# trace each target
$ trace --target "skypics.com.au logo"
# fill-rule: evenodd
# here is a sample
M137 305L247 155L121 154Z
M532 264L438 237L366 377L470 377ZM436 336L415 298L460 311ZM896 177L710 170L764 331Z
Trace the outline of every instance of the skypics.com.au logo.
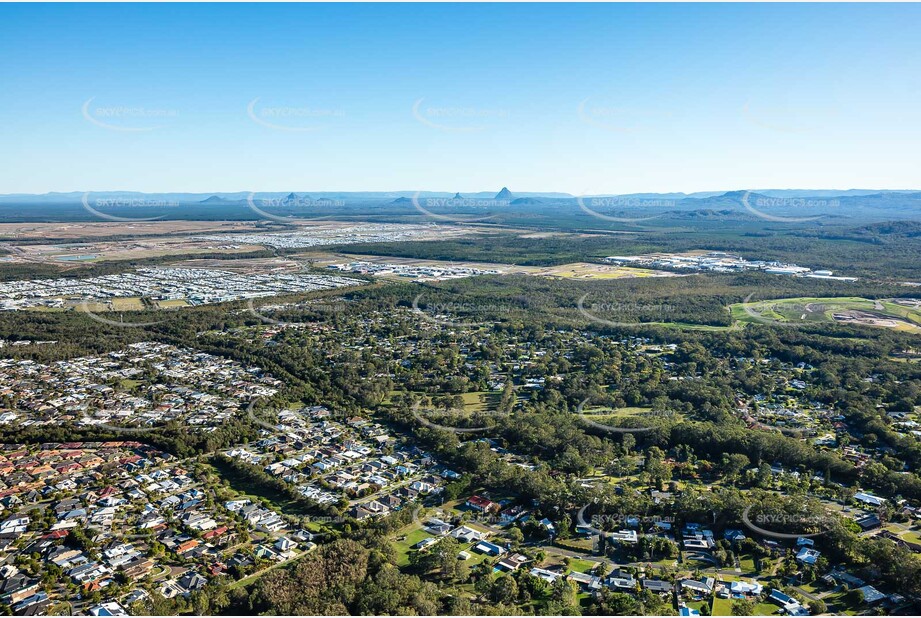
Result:
M594 127L613 132L627 134L631 134L646 130L654 126L659 126L670 120L672 113L655 109L651 106L628 106L620 104L605 104L596 102L596 97L588 97L579 102L576 109L578 118L583 122Z
M168 215L165 214L147 217L135 217L113 214L105 210L115 210L121 212L129 210L141 210L139 211L170 209L178 207L180 203L172 200L158 199L116 197L112 198L101 197L93 198L91 192L85 192L81 198L81 204L86 211L97 218L114 222L143 222L160 220Z
M257 308L255 304L255 299L249 298L247 302L247 312L266 324L286 328L298 328L303 327L309 322L294 322L271 317L266 314L289 310L295 310L302 309L323 314L343 313L347 308L347 304L343 302L310 301L302 303L277 304L263 305ZM301 266L301 270L305 270L306 266Z
M246 113L249 119L260 126L276 131L299 133L316 131L329 126L347 116L345 111L338 109L303 106L266 106L260 104L261 97L256 97L249 102L246 107Z
M180 115L176 109L154 108L142 106L124 106L120 105L108 106L93 105L96 97L92 97L83 103L81 110L84 119L96 126L107 130L121 132L149 132L166 126Z
M420 123L431 128L446 132L466 133L483 131L498 121L507 121L511 115L510 111L499 108L489 108L451 105L447 106L424 106L425 97L416 100L412 107L412 116Z
M248 207L261 218L288 225L294 225L301 222L329 219L333 215L324 215L304 216L296 211L336 208L340 209L345 206L344 200L320 199L315 199L308 197L292 195L273 198L256 198L255 192L251 192L247 195L246 202ZM281 209L293 211L291 215L278 215L266 209L276 210Z
M586 300L590 294L586 293L577 300L577 309L582 316L591 321L605 326L616 327L642 326L644 324L659 322L666 322L670 316L674 316L677 308L673 305L657 303L653 304L628 301L619 301L604 303L593 303L586 307ZM646 316L653 316L657 318L656 322L643 321L630 322L611 319L603 316L614 315L619 316L628 315L641 317Z
M412 302L412 310L417 316L430 323L453 328L462 328L469 329L485 327L498 321L499 316L511 313L512 307L503 304L443 301L425 302L423 298L425 294L424 292L417 295ZM453 316L468 315L486 318L474 320L458 320Z
M416 192L411 199L413 206L421 213L433 219L456 223L470 223L490 220L498 216L497 209L506 209L510 204L510 200L500 199L484 199L457 197L451 198L421 198L421 192ZM461 214L456 211L473 211L471 215ZM475 214L481 211L485 213L483 215Z
M461 435L481 435L485 432L497 430L496 425L478 424L490 417L508 417L509 413L501 412L497 410L482 410L474 412L469 412L462 408L423 408L421 402L416 402L411 409L411 413L414 419L427 428L450 432ZM472 425L461 425L465 422L472 422Z
M678 203L674 200L654 198L642 198L630 196L600 196L594 197L581 195L576 198L578 206L583 212L604 221L618 223L637 223L660 218L664 216L664 212L639 216L626 216L659 210L672 208ZM624 214L606 214L602 211Z
M748 99L741 108L741 115L748 122L759 127L786 134L804 134L818 130L831 119L839 115L839 110L828 106L784 105L769 106L763 105L758 99Z
M743 513L741 518L746 527L755 532L764 536L784 540L813 538L828 533L833 528L836 522L835 518L827 514L796 515L784 512L751 512L757 505L749 505ZM798 532L790 532L795 530L801 530Z
M799 328L809 325L811 316L820 316L826 312L827 306L818 302L807 302L800 308L782 300L753 300L755 293L750 293L739 306L746 315L746 321L770 326Z
M746 191L741 198L742 204L746 211L764 220L781 223L802 223L815 221L824 217L825 213L808 216L792 216L792 212L816 212L840 207L840 201L835 199L813 199L800 197L778 198L763 196L752 196L752 191Z
M93 311L88 300L84 300L79 304L80 312L92 320L105 325L116 328L143 328L155 326L164 323L166 320L161 320L141 322L124 321L124 314L120 312L118 320L106 318Z
M636 423L636 426L615 426L594 420L592 417L602 418L610 416L617 420L617 411L597 404L591 404L594 398L590 397L583 400L576 408L575 413L577 419L581 423L603 432L614 434L633 434L649 432L655 430L655 425L648 424L648 419L656 418L667 420L674 418L674 413L664 411L651 411L641 416L627 416L622 419L626 422Z

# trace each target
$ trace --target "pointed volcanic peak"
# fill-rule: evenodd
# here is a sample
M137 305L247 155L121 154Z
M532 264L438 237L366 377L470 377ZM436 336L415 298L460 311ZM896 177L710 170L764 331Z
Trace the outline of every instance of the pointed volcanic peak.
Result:
M292 192L285 196L284 201L288 202L295 201L299 198L298 197L296 193Z
M456 192L453 198L455 200L459 200L464 199L462 195L458 192Z
M514 199L514 195L506 188L508 187L503 187L495 197L495 199L509 200Z
M413 202L414 201L410 198L406 197L400 197L389 203L394 204L412 204Z
M230 201L226 199L215 195L213 195L201 201L200 203L205 204L222 204Z

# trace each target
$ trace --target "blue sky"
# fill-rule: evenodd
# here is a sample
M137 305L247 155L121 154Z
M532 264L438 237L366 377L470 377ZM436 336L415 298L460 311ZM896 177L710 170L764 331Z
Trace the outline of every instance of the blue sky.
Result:
M107 190L173 191L474 190L562 191L581 193L779 188L921 188L921 5L572 5L525 4L277 5L0 5L0 193Z

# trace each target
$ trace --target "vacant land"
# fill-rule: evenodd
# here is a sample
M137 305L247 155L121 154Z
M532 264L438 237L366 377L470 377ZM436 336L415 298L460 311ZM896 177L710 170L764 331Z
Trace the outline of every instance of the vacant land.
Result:
M642 268L636 268L596 263L580 262L551 267L523 266L508 263L423 259L378 255L339 254L320 252L297 254L297 257L310 261L321 267L345 264L358 261L402 266L423 267L437 267L473 268L485 270L495 270L504 275L515 274L571 279L594 280L605 280L637 277L678 276L673 273Z
M921 301L914 299L871 300L857 297L814 298L806 297L784 299L756 301L735 304L730 307L733 318L744 323L825 323L834 322L846 324L891 328L906 332L921 333Z
M540 270L537 274L543 276L571 279L596 280L618 279L630 277L668 277L679 276L671 273L643 268L634 268L593 263L579 262Z
M259 228L259 223L254 221L199 221L166 220L143 222L76 222L54 223L0 223L0 238L8 240L14 239L19 240L70 239L81 241L87 238L158 236L177 234L189 234L223 232L243 232Z

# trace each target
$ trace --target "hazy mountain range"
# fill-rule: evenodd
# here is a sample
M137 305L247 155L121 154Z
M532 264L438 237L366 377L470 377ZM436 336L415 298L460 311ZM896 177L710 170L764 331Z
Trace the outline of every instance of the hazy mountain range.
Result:
M646 193L575 196L569 194L515 191L505 187L498 191L407 191L383 192L289 191L280 192L150 193L119 191L52 193L37 195L0 195L0 221L73 221L127 218L153 218L197 220L247 220L270 219L283 223L285 217L323 216L331 218L432 221L443 215L488 215L490 223L524 224L534 214L533 225L563 218L576 222L593 215L602 220L621 222L654 216L661 220L766 220L780 223L817 221L821 224L882 222L892 220L921 220L921 190L909 191L858 189L841 190L813 190L773 189L757 191L722 191L690 193Z
M369 192L329 191L265 191L255 192L256 199L274 199L296 196L301 197L352 200L411 198L417 195L422 198L491 199L505 199L522 197L556 199L574 199L578 196L569 193L545 192L510 191L504 187L499 191L391 191ZM0 203L34 204L39 203L79 203L88 192L90 199L139 199L177 201L187 203L214 201L245 202L251 192L212 192L208 193L111 191L94 191L52 192L40 194L0 194ZM901 190L852 189L842 190L756 189L751 192L770 197L854 197L884 194L901 194L920 193L921 189ZM583 197L613 197L674 200L711 198L734 192L730 190L686 193L631 193L627 194L609 193L593 194Z

